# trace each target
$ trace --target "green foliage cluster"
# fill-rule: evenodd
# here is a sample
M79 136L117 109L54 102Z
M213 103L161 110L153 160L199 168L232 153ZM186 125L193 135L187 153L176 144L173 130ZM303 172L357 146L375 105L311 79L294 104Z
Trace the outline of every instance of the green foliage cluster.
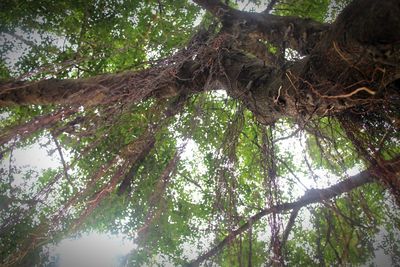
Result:
M47 1L6 1L1 2L0 11L1 30L3 34L3 44L0 52L3 61L15 64L11 69L14 76L20 74L30 74L38 79L51 76L60 77L88 77L96 74L143 68L147 60L168 56L178 48L184 45L189 36L193 34L193 23L199 13L198 7L185 1L167 1L162 3L158 1ZM1 68L4 79L9 75L5 68Z
M291 120L281 120L272 126L263 126L237 101L218 91L191 96L180 114L166 119L157 134L155 146L141 164L132 181L130 191L122 195L112 192L102 200L75 232L70 229L85 211L86 205L108 182L117 167L111 167L79 200L59 225L56 232L40 232L40 227L52 222L54 213L88 185L93 174L116 158L122 149L142 136L149 125L156 125L162 119L154 113L154 108L168 106L167 101L146 100L131 109L115 113L108 119L101 115L107 111L100 108L84 109L33 135L17 138L12 146L1 147L0 214L1 233L0 248L0 259L8 257L10 252L21 246L32 232L46 236L45 243L57 242L66 235L74 235L92 231L122 233L140 245L127 259L132 266L173 264L179 266L208 250L266 206L298 200L305 190L323 183L327 186L350 176L347 171L351 169L361 170L364 164L337 120L325 118L316 119L309 124L310 129L297 129ZM196 29L195 25L203 15L198 7L189 1L119 1L115 0L83 1L19 1L5 0L0 3L0 29L4 43L0 48L0 78L5 79L18 76L28 79L90 77L97 74L141 69L151 67L152 62L172 54L185 45ZM299 215L283 250L287 266L332 266L350 264L357 266L373 262L374 250L381 245L389 255L399 251L398 240L399 214L394 214L389 202L378 185L370 185L334 199L310 206ZM213 259L220 266L244 266L250 262L253 266L261 266L268 261L272 227L280 227L281 235L291 213L280 214L280 225L272 225L270 217L262 219L235 240L221 253ZM53 139L59 142L70 166L66 176L62 166L37 172L23 168L13 158L13 151L41 142L54 158L58 152ZM281 15L291 15L326 21L344 1L314 0L285 0L277 3L274 13ZM0 129L12 131L18 126L40 116L54 112L58 107L27 106L1 109ZM190 155L184 152L163 192L155 191L164 171L177 150L185 143ZM43 266L44 250L40 246L26 258L26 266ZM382 151L389 159L398 149L398 134L386 140ZM52 187L44 204L34 197ZM385 232L385 241L377 245L376 236ZM274 182L280 189L270 193ZM386 221L397 222L397 227L390 226ZM328 181L318 176L332 177ZM145 226L144 234L137 233ZM250 1L256 5L263 1ZM7 224L10 219L17 224ZM265 163L272 157L273 163Z

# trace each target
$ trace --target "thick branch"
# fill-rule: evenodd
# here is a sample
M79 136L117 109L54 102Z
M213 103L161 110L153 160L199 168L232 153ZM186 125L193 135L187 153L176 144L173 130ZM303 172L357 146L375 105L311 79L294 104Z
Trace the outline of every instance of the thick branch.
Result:
M221 19L224 26L224 30L237 36L240 34L243 42L248 44L249 38L257 40L261 38L279 47L283 46L291 48L304 55L309 53L321 39L323 35L330 27L330 25L318 22L311 19L306 19L290 16L279 16L265 13L258 13L242 11L232 8L218 0L195 0L195 2L215 16Z
M13 82L0 85L0 106L25 105L33 104L48 105L48 104L79 105L91 106L108 102L123 94L134 97L137 102L149 96L155 89L149 86L150 82L155 80L163 72L159 69L156 68L139 72L127 72L116 74L99 75L94 77L78 79L51 79L34 82Z
M103 75L84 79L53 79L43 80L36 82L28 82L20 81L0 84L0 106L24 105L37 104L43 105L54 104L70 104L93 105L101 103L110 91L115 87L124 83L129 82L129 77L133 75L133 73L123 73L125 74L113 75Z
M139 168L143 162L154 146L155 142L155 140L154 136L149 136L149 140L146 140L145 144L143 148L140 152L138 158L136 159L123 180L119 186L117 192L118 195L121 195L127 191L130 187L131 183L137 172Z
M121 195L127 191L130 187L132 181L137 173L138 169L142 165L146 158L154 147L156 140L154 135L150 135L152 136L148 136L146 140L143 141L144 145L137 159L136 159L123 180L119 186L117 192L118 195ZM159 119L163 122L158 121L154 124L152 124L150 128L156 129L161 127L163 123L161 123L166 121L170 118L181 112L187 99L188 99L186 95L180 95L180 96L169 104L169 105L163 113L163 116Z
M31 83L17 82L0 85L0 106L39 104L91 105L111 103L134 103L150 97L164 98L176 95L182 92L189 93L203 91L208 84L220 82L232 97L239 99L250 109L261 123L269 124L283 117L290 117L304 121L312 116L321 116L338 113L356 106L366 104L379 97L381 86L398 78L399 70L383 64L371 67L373 62L364 60L351 67L352 61L362 57L362 47L350 47L351 43L345 44L342 39L354 40L356 36L352 36L354 30L345 15L341 16L332 27L311 20L292 17L283 17L266 14L238 11L216 0L196 0L200 5L220 17L224 24L223 33L213 40L207 40L207 45L201 47L189 44L197 49L181 51L161 64L147 70L110 75L104 75L86 79L68 80L60 80L54 79ZM310 56L297 61L290 66L277 67L242 51L243 47L240 43L252 39L265 38L270 42L294 48L305 53L312 50ZM356 6L352 5L344 13L349 15ZM320 36L324 31L329 38L321 40ZM349 55L345 49L351 49L355 51L354 55ZM393 35L389 34L385 40L393 40ZM219 41L227 36L224 45ZM393 27L396 18L390 22Z
M51 79L31 82L29 81L22 81L0 82L0 107L20 105L52 105L56 104L82 106L91 106L118 102L131 103L135 103L153 97L159 99L167 98L178 95L184 91L186 95L193 91L202 91L206 76L197 68L201 67L191 59L196 51L192 51L181 50L169 58L163 60L151 68L139 71L129 71L117 74L108 74L100 75L88 78L72 79Z
M300 208L296 208L291 211L291 214L285 229L282 235L281 246L282 247L284 247L288 239L290 233L295 223L295 221L298 215Z
M129 189L132 181L136 174L139 168L145 160L146 158L154 147L156 140L153 134L147 138L143 143L145 143L138 157L130 168L128 172L118 188L117 194L121 195ZM154 124L152 124L150 128L156 129L161 127L163 123L168 119L181 112L187 99L187 95L180 95L180 96L169 104L169 105L163 113L163 116L159 119L163 122L158 121Z

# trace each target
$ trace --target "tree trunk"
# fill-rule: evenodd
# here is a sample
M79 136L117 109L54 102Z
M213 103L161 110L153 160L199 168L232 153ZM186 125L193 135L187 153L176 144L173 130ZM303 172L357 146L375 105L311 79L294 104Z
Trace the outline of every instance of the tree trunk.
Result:
M151 97L158 98L166 98L179 95L188 95L206 90L223 89L232 97L241 100L262 124L271 124L281 118L290 118L303 125L312 118L319 118L327 115L353 118L354 123L362 124L372 115L385 122L395 131L399 129L400 95L400 2L396 0L356 0L346 7L334 23L329 25L310 20L291 17L282 17L261 13L244 12L231 8L219 1L211 0L195 0L199 4L221 20L223 26L218 33L200 32L189 42L188 46L169 58L163 60L153 67L142 71L103 75L86 79L62 80L53 79L36 82L10 82L0 86L0 106L39 104L43 105L54 104L80 106L133 104ZM297 60L291 60L284 57L285 48L295 50L303 57ZM271 53L261 40L278 48L278 53ZM399 183L391 181L392 186Z
M193 41L186 49L159 65L142 71L98 76L86 79L68 80L51 79L38 82L18 82L2 84L0 88L0 106L34 104L69 104L94 105L117 100L128 95L136 102L149 97L163 98L174 96L182 92L186 94L210 89L225 89L232 97L241 99L262 123L270 123L281 117L303 118L311 115L320 116L345 111L357 106L375 104L384 100L389 102L398 101L398 80L400 76L400 33L399 2L395 0L388 0L377 2L373 0L356 0L346 8L332 25L323 24L311 20L291 17L282 17L266 14L237 11L218 1L197 0L198 3L220 17L224 25L218 35ZM283 45L305 56L301 60L282 62L278 55L270 55L264 46L264 56L256 57L261 54L254 39L263 39L274 45ZM387 95L391 95L390 99L383 99Z

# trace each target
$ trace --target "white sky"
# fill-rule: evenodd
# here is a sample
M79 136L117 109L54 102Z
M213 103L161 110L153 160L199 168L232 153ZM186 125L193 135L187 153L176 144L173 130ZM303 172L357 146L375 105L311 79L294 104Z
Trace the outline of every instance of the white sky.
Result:
M94 233L84 235L78 239L63 239L53 251L54 255L60 255L59 262L59 267L111 267L118 266L118 257L121 257L129 253L135 246L129 241L124 241L122 236L118 236Z
M13 157L17 166L27 166L34 167L39 170L50 168L54 168L60 166L60 162L59 155L57 151L51 156L48 155L45 149L40 147L39 143L35 143L35 144L23 150L19 149L13 151Z

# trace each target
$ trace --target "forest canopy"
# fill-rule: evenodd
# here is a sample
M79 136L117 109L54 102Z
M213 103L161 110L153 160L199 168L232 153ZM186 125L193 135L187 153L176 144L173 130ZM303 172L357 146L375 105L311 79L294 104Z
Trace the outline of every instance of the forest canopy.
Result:
M47 248L65 238L91 232L122 234L136 246L123 260L122 266L381 266L378 255L386 255L385 262L397 267L400 261L400 59L400 2L396 0L218 0L136 1L132 0L54 1L1 0L0 8L0 266L54 266ZM44 152L57 163L44 167L21 164L16 155L30 150Z

